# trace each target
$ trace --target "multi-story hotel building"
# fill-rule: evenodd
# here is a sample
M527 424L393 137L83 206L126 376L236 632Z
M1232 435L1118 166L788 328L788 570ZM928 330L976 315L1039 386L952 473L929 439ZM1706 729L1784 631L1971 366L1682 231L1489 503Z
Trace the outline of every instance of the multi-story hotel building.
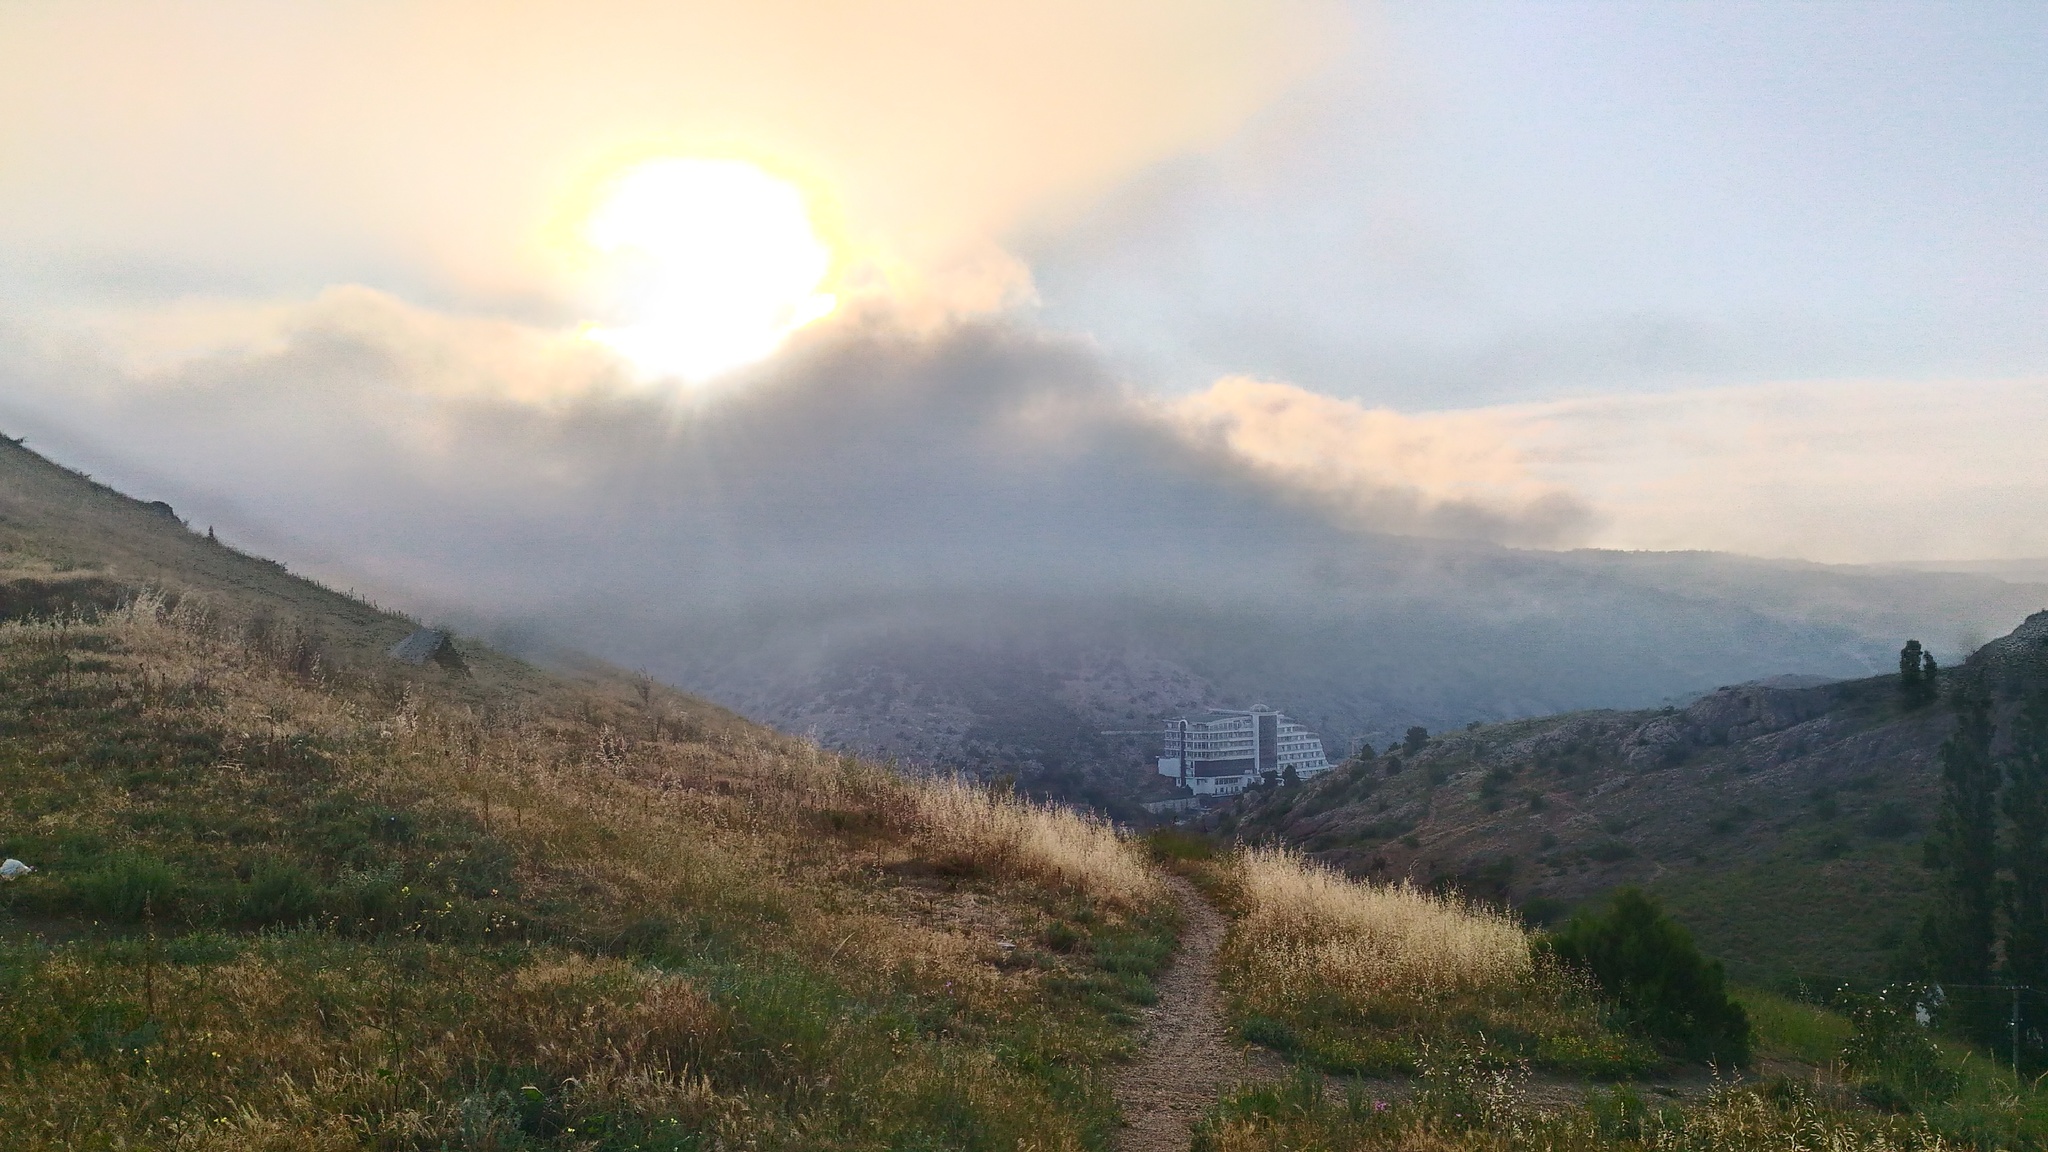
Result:
M1197 795L1233 795L1257 783L1269 772L1280 778L1291 767L1302 781L1330 770L1320 738L1305 727L1262 705L1244 711L1222 710L1166 721L1164 753L1158 761L1159 774L1173 778Z

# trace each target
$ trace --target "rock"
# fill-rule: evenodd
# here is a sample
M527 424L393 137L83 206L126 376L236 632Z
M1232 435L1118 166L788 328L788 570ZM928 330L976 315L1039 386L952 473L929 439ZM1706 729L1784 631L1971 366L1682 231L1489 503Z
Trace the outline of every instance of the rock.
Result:
M430 661L453 670L466 670L466 665L446 632L422 627L387 649L387 656L402 663L421 667Z

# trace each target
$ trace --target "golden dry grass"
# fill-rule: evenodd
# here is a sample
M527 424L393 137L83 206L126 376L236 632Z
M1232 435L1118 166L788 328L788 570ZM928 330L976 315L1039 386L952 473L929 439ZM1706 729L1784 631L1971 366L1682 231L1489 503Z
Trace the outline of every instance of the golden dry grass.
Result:
M1260 848L1241 851L1225 868L1223 887L1238 915L1219 957L1221 974L1247 1039L1279 1047L1330 1071L1375 1074L1414 1071L1430 1048L1467 1053L1489 1065L1530 1063L1562 1071L1614 1073L1642 1066L1655 1057L1644 1045L1604 1027L1599 999L1584 979L1534 957L1529 935L1509 914L1408 885L1352 881L1289 850Z
M1164 898L1162 883L1134 840L1100 817L1064 807L1032 803L954 778L919 781L910 785L921 837L935 855L957 853L989 861L1046 883L1073 888L1126 907L1141 907Z
M142 945L128 928L98 944L25 941L0 910L0 971L18 1044L0 1044L0 1122L22 1148L692 1147L686 1136L772 1147L873 1147L938 1138L952 1146L1078 1148L1108 1120L1107 1090L1093 1074L1129 1041L1114 1025L1144 978L1100 966L1128 941L1165 942L1152 902L1161 892L1137 846L1101 822L953 781L918 781L735 721L665 691L632 698L571 691L481 705L405 673L381 681L321 667L286 624L251 633L197 597L144 596L98 618L0 624L0 677L46 699L32 744L0 742L0 774L39 815L29 836L45 866L5 895L37 916L73 917L81 870L142 855L170 862L188 890L154 922L164 942ZM325 896L311 921L256 937L232 930L251 867L279 854L298 857ZM346 801L346 830L371 817L415 830L326 858L303 844L302 814ZM82 771L103 754L125 765L121 731L220 749L213 761L167 775L147 756L128 767ZM507 857L503 896L436 879L471 855ZM1091 943L1071 954L1036 951L1031 942L1064 921ZM615 1143L579 1143L574 1133L609 1126ZM967 1123L972 1138L933 1137Z
M1459 992L1512 985L1533 970L1529 935L1508 915L1404 884L1355 882L1290 850L1259 848L1244 852L1235 867L1235 887L1244 910L1234 934L1236 960L1254 980L1285 988L1312 984L1362 1002L1384 996Z

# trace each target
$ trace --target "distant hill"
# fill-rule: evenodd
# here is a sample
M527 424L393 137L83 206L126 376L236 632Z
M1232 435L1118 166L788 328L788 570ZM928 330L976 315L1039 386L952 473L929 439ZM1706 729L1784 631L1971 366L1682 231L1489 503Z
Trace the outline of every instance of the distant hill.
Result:
M1580 712L1435 734L1418 753L1395 749L1300 788L1269 791L1209 819L1215 829L1246 838L1282 837L1355 874L1447 882L1548 918L1622 883L1642 884L1658 893L1740 980L1826 986L1834 980L1884 978L1925 910L1926 879L1918 848L1939 799L1938 748L1955 723L1946 697L1920 704L1903 695L1894 675L1808 686L1749 683L1719 689L1682 708ZM1984 676L1999 694L2004 721L2029 686L2048 674L2048 611L2043 611L1944 676Z
M547 622L747 715L863 754L1014 776L1041 791L1130 815L1149 787L1159 721L1189 709L1271 704L1319 731L1335 760L1363 741L1382 745L1415 724L1438 730L1591 708L1681 705L1715 686L1786 674L1833 681L1881 672L1906 638L1919 638L1947 657L2048 602L2048 588L1973 575L1790 563L1702 553L1529 552L1483 545L1374 537L1311 556L1275 551L1262 573L1218 576L1206 588L1107 580L1055 591L1027 578L997 588L955 585L757 598L700 614L672 608L622 629L606 608Z

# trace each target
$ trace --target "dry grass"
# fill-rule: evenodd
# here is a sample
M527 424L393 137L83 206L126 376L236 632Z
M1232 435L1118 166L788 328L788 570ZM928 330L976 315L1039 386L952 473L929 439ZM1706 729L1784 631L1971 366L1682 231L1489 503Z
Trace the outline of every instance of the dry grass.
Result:
M1524 1063L1577 1072L1617 1072L1641 1066L1653 1057L1646 1047L1604 1028L1599 1000L1585 981L1534 958L1527 932L1507 914L1405 884L1385 885L1353 881L1287 850L1250 849L1228 865L1224 887L1239 916L1221 952L1221 971L1246 1038L1294 1053L1330 1071L1357 1073L1412 1072L1430 1045L1466 1052L1490 1064Z
M1097 898L1136 909L1163 899L1164 890L1154 869L1147 863L1137 842L1103 819L1068 808L1029 802L956 779L918 781L911 786L921 837L934 856L958 855L989 862L1045 883L1077 889Z
M1491 1084L1463 1082L1438 1086L1393 1106L1360 1093L1340 1102L1323 1097L1319 1084L1300 1083L1245 1091L1223 1103L1196 1139L1196 1152L1278 1152L1301 1149L1343 1149L1370 1152L1894 1152L1958 1152L1973 1145L1954 1142L1915 1118L1881 1115L1852 1106L1826 1087L1783 1082L1774 1088L1727 1087L1697 1105L1651 1104L1625 1090L1594 1094L1584 1105L1538 1109L1517 1095L1501 1096Z
M290 626L245 629L199 600L145 596L98 619L0 624L1 785L24 822L0 830L0 848L38 863L40 871L0 893L0 1035L0 1125L19 1148L674 1147L1083 1147L1111 1122L1106 1087L1094 1075L1130 1042L1120 1026L1169 944L1140 849L1100 822L949 781L915 781L737 722L682 697L565 692L482 704L408 671L381 680L327 667ZM125 875L169 877L147 925L93 925L89 894ZM252 895L279 860L295 871L305 909L261 935L242 931ZM1055 954L1032 943L1060 925L1083 944Z
M1528 934L1509 915L1403 884L1357 883L1288 849L1252 849L1237 864L1236 885L1244 911L1233 938L1252 947L1238 959L1257 980L1281 988L1312 985L1360 1002L1389 995L1446 994L1513 985L1533 970Z

